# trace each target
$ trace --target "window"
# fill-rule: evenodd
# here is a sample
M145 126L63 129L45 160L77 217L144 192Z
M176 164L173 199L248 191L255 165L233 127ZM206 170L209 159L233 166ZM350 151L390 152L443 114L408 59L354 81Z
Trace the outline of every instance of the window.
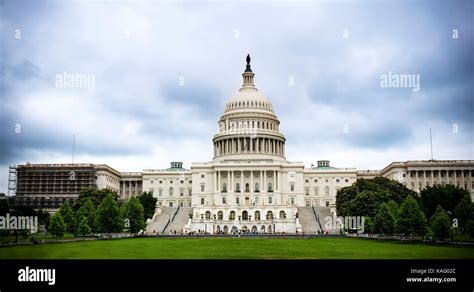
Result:
M286 219L286 214L283 210L281 211L280 211L279 215L279 219Z
M162 180L161 181L160 179L159 184L162 184Z
M173 207L173 202L169 202L169 207Z
M327 183L330 181L327 179L324 181Z
M326 201L326 207L329 207L330 202L328 201Z
M317 187L314 188L314 193L316 196L319 195L319 188Z
M329 186L326 186L325 189L325 195L328 196L329 196L330 192Z
M236 192L240 192L240 184L238 183L236 183Z
M260 211L255 211L254 215L254 219L256 220L260 220L261 216L260 218Z
M257 183L255 183L255 192L259 192L259 184Z
M305 191L305 195L308 196L309 196L309 188L306 188Z
M235 211L231 211L229 216L229 220L235 220Z
M184 203L181 201L180 200L179 205L180 207L184 207Z
M336 182L339 183L341 181L338 179L336 179Z
M314 182L317 183L319 181L316 179L314 179Z
M273 192L272 183L268 183L268 192Z
M170 187L169 190L169 196L173 196L173 187Z
M188 191L188 195L191 196L192 194L192 190L190 188Z
M273 202L272 197L268 197L268 203L271 204L272 204L272 200Z
M190 185L192 182L192 180L189 180Z
M203 174L201 174L201 178L205 178L205 175Z
M209 219L207 220L211 219L211 215L210 211L206 211L205 214L205 219Z
M150 180L150 183L153 184L154 184L154 180ZM108 180L108 179L107 178L107 180Z
M234 198L237 200L235 200L237 205L241 203L240 202L239 197Z
M259 204L259 197L255 197L254 200L255 204Z
M245 192L250 192L249 185L247 182L245 185Z
M219 220L223 220L223 212L221 211L219 211L217 215L217 219Z
M227 204L226 197L222 197L222 204Z
M205 190L205 184L201 184L201 192L204 192Z
M349 182L349 178L348 180L346 177L345 182Z
M268 211L266 217L267 220L273 219L273 215L272 211Z
M172 182L174 181L170 180L170 184L174 183Z
M183 184L185 182L182 180L180 180L180 183Z
M203 204L204 206L205 199L203 198L202 197L200 201L202 202L200 202L202 206Z
M181 197L184 196L184 190L181 189L180 191L180 195Z
M307 179L304 181L307 183L309 183L309 180Z
M290 191L294 191L294 185L293 182L290 186Z
M308 207L310 206L310 201L305 201L305 206Z
M290 202L293 206L295 203L295 198L293 197L290 198Z
M226 193L227 191L227 184L225 183L223 183L222 192Z

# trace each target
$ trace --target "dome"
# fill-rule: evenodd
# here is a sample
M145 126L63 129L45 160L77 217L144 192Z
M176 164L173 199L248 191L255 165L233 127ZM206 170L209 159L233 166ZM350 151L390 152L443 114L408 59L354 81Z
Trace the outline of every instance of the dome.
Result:
M272 104L267 97L258 91L254 84L253 80L255 75L252 71L250 65L250 56L247 56L247 65L246 70L242 73L243 83L239 91L228 100L223 114L219 120L219 132L213 137L214 149L214 159L249 159L253 157L256 159L284 159L285 137L279 131L279 121L273 110Z

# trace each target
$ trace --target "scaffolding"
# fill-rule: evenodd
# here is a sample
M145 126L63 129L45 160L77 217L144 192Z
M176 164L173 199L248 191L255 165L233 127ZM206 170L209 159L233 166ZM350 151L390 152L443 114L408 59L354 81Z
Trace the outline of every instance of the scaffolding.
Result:
M14 166L9 166L9 170L8 189L8 196L14 196L16 195L17 183L17 168L14 164Z

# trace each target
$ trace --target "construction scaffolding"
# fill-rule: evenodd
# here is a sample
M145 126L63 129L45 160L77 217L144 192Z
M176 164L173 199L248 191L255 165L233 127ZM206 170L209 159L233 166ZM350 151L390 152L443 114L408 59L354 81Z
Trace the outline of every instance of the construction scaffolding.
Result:
M8 196L14 196L16 195L17 183L17 167L15 166L9 166L9 170L8 189Z

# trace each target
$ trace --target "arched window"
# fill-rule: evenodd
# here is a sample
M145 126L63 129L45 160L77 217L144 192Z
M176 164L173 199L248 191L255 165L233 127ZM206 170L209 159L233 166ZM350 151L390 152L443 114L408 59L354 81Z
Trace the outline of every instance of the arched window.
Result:
M286 219L286 214L282 209L279 214L279 218L282 219Z
M273 212L272 211L268 211L266 216L267 220L273 219Z
M223 220L223 212L221 211L219 211L217 215L217 219L219 220Z
M206 211L205 214L205 219L210 219L211 218L211 214L210 211Z
M227 192L227 184L225 183L223 183L223 188L222 192Z
M294 191L294 184L293 182L290 186L290 191Z
M260 220L260 211L255 211L254 218L256 220Z
M231 211L229 216L229 220L235 220L235 211Z
M240 192L241 191L240 188L240 184L238 183L236 183L236 192Z
M325 195L328 196L330 195L330 191L329 186L326 186L325 189Z
M259 192L259 184L257 183L255 183L255 192Z
M170 187L169 190L169 196L173 196L173 187Z
M247 211L243 211L242 214L242 220L249 220L248 216L248 212Z
M245 192L250 192L249 185L247 182L245 185Z
M268 192L273 192L272 183L268 183Z

